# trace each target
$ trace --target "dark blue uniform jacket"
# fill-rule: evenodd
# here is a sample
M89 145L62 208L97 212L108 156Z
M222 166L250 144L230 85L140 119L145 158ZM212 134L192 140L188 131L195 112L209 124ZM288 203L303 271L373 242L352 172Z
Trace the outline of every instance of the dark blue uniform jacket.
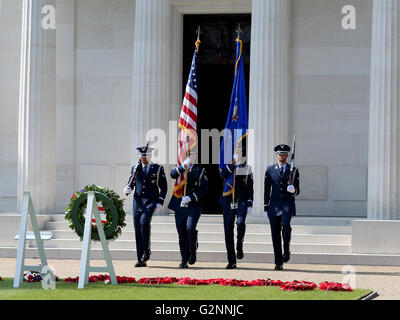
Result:
M167 182L165 174L163 167L157 164L150 163L150 167L146 175L142 164L138 164L136 177L131 186L135 187L135 190L133 198L133 211L142 211L146 209L151 209L155 208L157 203L163 205L167 192ZM131 168L131 176L129 181L131 181L136 165Z
M248 208L253 206L253 193L254 195L253 186L253 175L251 169L251 167L245 164L242 164L236 167L235 184L235 202L245 202ZM224 180L234 173L235 167L233 164L230 164L221 169L220 175ZM232 203L232 195L227 196L222 196L219 201L220 205L224 207Z
M293 194L289 193L287 190L290 174L290 167L287 163L286 169L282 177L281 177L279 165L277 164L268 167L265 174L264 189L264 211L268 212L268 214L276 215L281 211L288 213L294 216L296 215L295 198L300 193L299 174L298 170L295 167L295 176L293 184L295 188L295 193Z
M206 196L208 189L208 179L206 174L206 170L198 165L193 165L190 171L189 171L186 191L186 195L190 197L191 201L189 203L187 208L180 207L181 199L182 198L178 198L174 195L172 195L168 208L176 213L187 213L191 212L196 211L200 213L202 208L202 204L201 200ZM173 169L170 174L172 179L177 179L181 173L185 172L185 169L182 165Z

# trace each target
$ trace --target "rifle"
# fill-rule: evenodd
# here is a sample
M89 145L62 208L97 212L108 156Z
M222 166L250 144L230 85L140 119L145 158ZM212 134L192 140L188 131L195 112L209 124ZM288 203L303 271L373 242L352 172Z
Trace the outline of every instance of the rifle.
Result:
M295 172L294 168L295 164L295 156L296 140L296 136L294 136L294 138L292 148L292 152L290 166L290 170L289 185L293 185L294 180L295 176Z
M139 159L134 168L132 176L128 183L128 186L133 190L135 186L135 180L139 166L141 165L141 163L140 159Z

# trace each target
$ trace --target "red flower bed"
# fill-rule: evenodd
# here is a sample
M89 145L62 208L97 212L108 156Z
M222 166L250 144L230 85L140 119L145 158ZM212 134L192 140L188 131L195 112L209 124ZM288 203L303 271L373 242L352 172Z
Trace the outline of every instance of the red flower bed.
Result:
M89 277L89 282L92 283L100 282L104 282L108 281L111 282L110 276L108 275L94 275ZM131 277L121 276L123 277L117 276L116 275L116 279L119 284L126 283L136 283L136 282L135 278ZM79 276L74 278L69 277L64 280L64 282L69 283L78 283L79 281Z
M325 281L327 282L321 282L319 285L319 290L334 291L346 291L350 292L353 291L349 284L344 284L336 282L331 282Z
M253 282L255 286L280 286L284 283L283 282L279 280L263 279L257 279L259 280L254 280Z
M224 279L220 278L216 279L198 279L186 278L164 277L142 278L137 281L131 277L121 277L117 276L117 283L134 283L150 285L163 285L167 284L190 285L202 286L203 285L217 285L237 287L269 286L275 286L280 288L280 290L289 291L313 291L317 286L315 283L306 281L292 281L284 282L279 280L263 279L259 279L250 281L233 279ZM343 284L335 282L321 282L319 285L319 290L342 291L354 291L348 284ZM97 275L89 277L89 282L111 282L109 275ZM75 283L79 283L79 277L74 278L66 278L63 282Z
M317 286L315 283L311 282L304 281L300 281L294 280L296 281L287 282L283 283L280 287L281 290L290 291L306 291L310 290L310 291L314 290Z
M122 276L123 277L116 276L117 282L121 284L122 283L136 283L136 279L134 277L130 277ZM110 278L109 280L111 281Z
M168 284L177 283L179 279L172 277L157 277L153 278L143 278L138 280L138 283L141 284L145 284L152 285L157 284L155 285L162 284Z
M283 282L278 280L264 279L259 279L251 281L232 279L221 279L223 278L215 279L201 279L182 278L178 280L177 284L182 285L212 285L235 286L240 287L263 286L279 286L283 284Z
M196 279L186 278L182 278L176 283L179 285L195 285L199 286L206 285L220 284L220 281L224 279Z

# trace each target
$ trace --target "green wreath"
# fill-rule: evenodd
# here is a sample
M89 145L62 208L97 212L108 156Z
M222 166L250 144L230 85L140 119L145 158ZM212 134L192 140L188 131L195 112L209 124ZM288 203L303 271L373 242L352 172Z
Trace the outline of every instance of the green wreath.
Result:
M126 226L125 219L126 214L123 207L125 199L121 199L118 194L108 188L104 188L94 185L88 185L74 194L71 198L65 213L65 218L69 223L69 228L73 230L81 239L83 238L85 219L85 213L86 209L88 192L94 190L96 201L101 203L103 208L106 220L103 220L103 227L106 239L111 240L117 239L122 232L122 228ZM92 228L91 237L93 241L100 241L97 226L92 224Z

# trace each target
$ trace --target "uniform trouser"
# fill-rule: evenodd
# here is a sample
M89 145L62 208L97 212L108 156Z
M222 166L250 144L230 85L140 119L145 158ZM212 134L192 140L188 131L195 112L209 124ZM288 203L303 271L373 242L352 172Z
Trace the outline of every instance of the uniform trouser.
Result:
M280 216L268 215L270 223L272 237L273 245L275 260L276 265L283 265L282 246L281 234L282 232L283 241L284 253L288 255L291 237L291 233L292 229L290 224L292 216L291 214L285 212Z
M234 230L235 218L237 215L236 225L237 223L237 248L242 249L246 228L245 222L247 213L247 207L246 203L239 203L238 209L231 210L230 207L225 207L223 211L224 228L225 238L225 243L227 252L228 264L236 264L236 257L234 243Z
M179 243L181 256L182 258L182 262L186 263L189 261L190 253L197 251L197 231L196 229L198 221L200 217L200 213L194 213L175 214L175 221L178 234L179 238Z
M154 209L146 209L143 211L134 211L134 219L135 237L136 243L137 257L138 261L142 261L143 254L150 251L150 246L151 226L151 222L154 211Z

